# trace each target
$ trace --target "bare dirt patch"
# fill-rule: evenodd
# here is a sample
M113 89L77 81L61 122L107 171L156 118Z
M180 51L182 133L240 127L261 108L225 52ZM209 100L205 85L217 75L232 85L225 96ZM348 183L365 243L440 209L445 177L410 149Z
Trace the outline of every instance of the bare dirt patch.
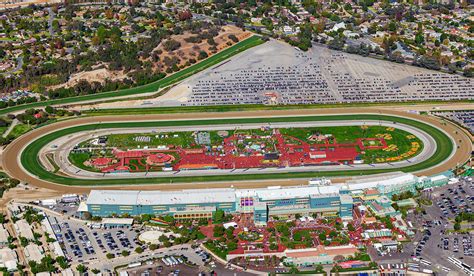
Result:
M251 33L243 30L234 26L223 26L220 30L219 34L213 38L215 45L210 44L207 39L203 39L200 43L189 42L186 40L197 35L190 32L185 32L184 34L171 36L171 39L179 43L181 45L178 49L171 51L166 51L164 43L160 43L154 50L154 52L159 53L159 62L155 63L155 66L159 69L165 70L170 67L175 63L180 69L189 66L192 62L189 60L199 60L199 52L202 51L206 52L208 56L210 56L220 51L237 43L228 37L233 34L239 41L243 40L249 37Z
M50 88L55 89L62 87L68 88L77 85L81 80L85 80L90 83L97 82L104 84L106 80L112 80L112 81L125 79L128 76L122 71L112 71L108 69L104 68L101 68L89 71L81 72L71 75L70 79L66 83L50 87Z

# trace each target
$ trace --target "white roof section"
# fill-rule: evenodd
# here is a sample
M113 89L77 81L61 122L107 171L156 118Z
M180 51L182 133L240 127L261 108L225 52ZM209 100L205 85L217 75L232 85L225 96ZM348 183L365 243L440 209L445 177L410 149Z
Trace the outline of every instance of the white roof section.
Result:
M26 238L32 240L34 239L33 233L31 229L31 225L28 224L26 220L22 219L20 220L19 220L14 224L15 230L19 236L25 237Z
M15 251L7 247L0 249L0 267L6 267L8 271L12 271L17 269L17 255Z
M9 235L8 231L4 228L3 224L1 225L0 226L0 244L4 244L8 243L8 239Z
M299 198L308 197L309 195L336 194L338 193L340 189L336 184L332 186L296 186L282 187L278 186L265 188L261 189L243 190L236 190L235 193L238 198L245 197L253 197L258 196L260 199L265 201L270 200L274 200L292 198Z
M438 175L434 176L430 178L432 180L430 181L435 181L444 180L448 179L448 177L444 175Z
M192 190L170 191L160 191L140 192L137 199L137 203L141 205L145 205L156 204L157 201L161 204L178 204L201 203L235 202L235 193L233 189L203 189L199 190L191 189Z
M109 190L92 190L87 200L87 204L91 205L98 204L123 205L144 205L187 204L206 203L235 202L235 189L201 189L199 190L164 191L135 191L117 190L113 191Z
M42 258L44 257L42 248L39 246L33 243L29 243L24 249L25 254L28 261L34 261L38 263L40 263Z
M384 186L394 186L394 187L408 183L415 183L419 179L414 175L401 172L395 172L374 176L370 176L355 178L343 184L337 184L325 186L310 186L312 185L285 187L276 186L259 189L235 189L231 188L213 189L194 189L175 191L141 191L119 190L92 190L87 200L87 205L152 205L176 205L183 204L220 203L225 202L232 203L236 202L236 198L253 197L257 197L264 201L292 198L301 198L311 196L339 194L341 189L347 189L355 193L362 190Z
M319 190L317 186L301 186L296 187L286 187L278 189L257 189L256 192L260 199L265 201L270 200L274 200L290 198L298 198L307 197L312 194L319 194Z
M341 203L344 204L351 204L353 203L353 199L352 196L348 195L341 195L340 198Z
M395 186L406 183L411 182L415 182L418 180L416 176L411 174L403 173L396 173L392 174L372 177L368 177L364 179L350 180L346 182L349 187L349 190L360 190L374 188L378 186Z
M101 222L105 225L105 224L114 225L132 225L133 223L133 218L103 218Z
M54 255L57 257L61 256L65 257L64 253L59 243L59 242L56 241L52 243L53 251L54 251Z

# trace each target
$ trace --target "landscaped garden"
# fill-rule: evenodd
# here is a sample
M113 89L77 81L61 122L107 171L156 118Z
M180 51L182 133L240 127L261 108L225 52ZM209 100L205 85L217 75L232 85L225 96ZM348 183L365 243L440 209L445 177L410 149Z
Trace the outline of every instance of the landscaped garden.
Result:
M309 165L345 164L360 163L379 163L399 161L412 157L421 152L423 144L416 136L398 128L379 126L362 125L355 126L275 128L265 127L251 129L198 131L185 131L161 132L157 130L143 133L115 133L81 142L69 155L70 162L82 169L105 172L123 171L134 172L169 170L198 169L206 168L224 169L274 167L293 167Z

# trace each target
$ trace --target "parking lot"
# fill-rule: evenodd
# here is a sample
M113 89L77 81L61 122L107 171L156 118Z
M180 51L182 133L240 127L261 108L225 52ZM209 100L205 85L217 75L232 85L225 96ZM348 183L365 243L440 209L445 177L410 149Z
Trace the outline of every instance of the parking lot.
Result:
M444 187L438 188L431 192L425 192L425 196L431 198L433 203L432 206L424 206L426 214L422 214L411 220L416 222L416 227L422 230L417 233L413 241L413 247L412 251L413 258L429 269L437 270L442 274L446 274L452 270L457 272L458 268L448 261L448 257L452 257L457 258L469 265L474 266L474 261L471 235L453 231L454 219L457 215L463 212L472 212L472 206L474 206L474 183L466 179L461 179L459 183L448 185ZM472 225L464 224L463 229L472 228ZM406 246L405 249L409 250L410 246Z
M440 219L450 218L454 217L462 212L472 212L472 207L474 204L474 188L472 183L470 184L466 182L461 182L461 183L448 188L444 191L439 193L439 196L435 203L440 211ZM437 212L436 208L432 211Z
M135 267L134 263L129 265L132 266L124 270L127 274L123 273L122 275L139 275L143 276L158 275L171 275L175 276L184 275L197 275L201 276L214 275L235 275L239 276L248 275L254 275L243 271L238 271L230 267L225 266L212 260L209 254L198 248L194 249L187 247L177 248L169 250L165 253L155 254L153 256L154 260L149 260L144 262L139 266ZM205 262L192 261L201 258Z
M138 246L136 242L137 233L133 230L127 229L91 229L83 224L72 220L65 220L59 217L50 218L50 220L57 239L60 243L67 257L74 261L81 262L83 261L104 258L110 253L119 256L124 251L132 251Z

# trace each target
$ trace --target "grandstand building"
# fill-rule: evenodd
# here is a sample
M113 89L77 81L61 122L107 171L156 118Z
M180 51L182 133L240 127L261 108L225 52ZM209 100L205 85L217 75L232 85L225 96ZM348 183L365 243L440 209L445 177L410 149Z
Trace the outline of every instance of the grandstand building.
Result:
M176 219L199 218L210 218L216 210L220 209L228 213L253 213L254 223L264 225L273 216L283 217L298 214L316 214L326 217L333 217L338 216L345 220L352 220L353 204L361 202L374 202L373 205L379 207L381 198L389 197L394 194L409 191L415 192L417 188L425 189L444 185L448 183L452 173L448 173L431 177L418 177L414 175L400 172L396 172L349 181L343 184L330 185L330 181L319 181L311 180L309 185L292 187L270 187L262 189L194 189L178 191L156 191L92 190L87 200L87 210L94 216L107 217L127 214L133 216L144 214L163 215L171 215Z

